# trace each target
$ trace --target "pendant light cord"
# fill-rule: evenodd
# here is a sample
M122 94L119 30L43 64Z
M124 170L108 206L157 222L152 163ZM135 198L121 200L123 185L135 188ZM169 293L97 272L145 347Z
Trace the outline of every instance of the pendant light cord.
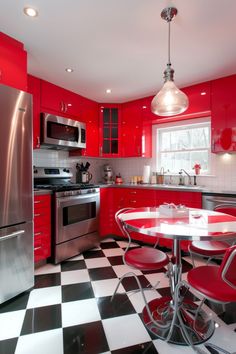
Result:
M168 23L168 64L166 64L171 66L170 57L170 25L171 19L169 16Z

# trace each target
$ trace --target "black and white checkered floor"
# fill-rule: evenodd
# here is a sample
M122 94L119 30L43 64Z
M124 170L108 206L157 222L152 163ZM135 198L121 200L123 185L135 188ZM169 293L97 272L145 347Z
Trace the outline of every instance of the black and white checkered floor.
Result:
M119 277L129 270L122 262L122 256L127 242L108 239L101 243L101 248L89 251L59 265L46 264L35 271L35 288L0 306L0 354L7 354L101 354L142 353L155 354L189 354L193 353L192 349L186 346L173 345L156 338L147 330L142 321L143 302L140 293L133 293L117 295L112 303L110 301ZM217 317L209 307L205 306L206 310L214 316L218 325L213 336L209 341L232 353L236 351L236 313L235 306L230 304L221 318ZM148 283L155 284L158 278L160 283L157 291L153 290L145 292L148 300L168 294L168 280L163 271L155 272L135 272L143 285ZM131 277L125 279L119 291L132 290L136 285ZM183 266L183 278L191 267L188 257L184 257ZM197 347L204 348L206 353L218 354L218 351L207 348L207 342Z

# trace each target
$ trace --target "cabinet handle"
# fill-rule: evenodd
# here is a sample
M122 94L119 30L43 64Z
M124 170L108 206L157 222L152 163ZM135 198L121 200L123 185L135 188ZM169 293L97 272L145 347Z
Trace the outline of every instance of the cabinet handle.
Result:
M34 214L34 217L38 217L42 215L43 214Z
M43 248L41 246L39 247L34 248L34 252L35 251Z
M100 156L102 156L102 146L100 146Z
M33 234L35 235L33 236L38 236L42 234L42 232L38 232Z
M21 231L17 231L2 237L0 237L0 241L2 241L8 239L14 238L21 235L25 233L25 230L19 230Z
M134 200L129 201L132 203L136 203L138 201Z
M62 100L60 103L60 108L61 112L64 112L64 102Z
M35 146L40 147L40 139L38 135L37 138L37 145Z
M68 109L68 107L66 103L64 103L64 112L66 113Z
M137 192L136 191L132 191L129 193L133 194L137 194Z
M41 203L41 201L39 200L35 200L34 203L35 204Z

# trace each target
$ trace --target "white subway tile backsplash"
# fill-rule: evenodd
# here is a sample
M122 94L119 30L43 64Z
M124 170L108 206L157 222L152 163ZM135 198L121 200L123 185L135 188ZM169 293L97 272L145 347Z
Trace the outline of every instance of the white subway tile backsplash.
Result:
M91 165L89 169L93 176L91 182L96 183L103 182L103 165L109 163L113 170L114 177L120 173L125 183L129 183L132 176L142 176L144 165L150 165L151 169L151 173L156 171L155 162L155 158L116 158L110 159L88 158L83 157L73 158L69 157L68 151L56 151L39 149L41 150L34 150L33 159L35 166L56 167L71 167L74 176L73 178L75 182L76 164L80 162L84 162L88 161ZM212 176L202 176L200 174L197 178L197 184L201 186L212 187L217 187L227 190L236 190L236 155L232 154L225 154L221 155L211 154ZM176 175L173 179L173 183L178 183L178 178Z

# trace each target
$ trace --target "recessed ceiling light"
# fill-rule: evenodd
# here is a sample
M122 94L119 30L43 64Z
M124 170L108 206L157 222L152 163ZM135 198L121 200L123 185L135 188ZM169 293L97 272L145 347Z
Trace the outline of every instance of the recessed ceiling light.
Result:
M23 11L24 11L25 15L32 17L37 17L38 15L38 11L36 9L29 7L25 7Z
M109 93L107 94L111 93L111 89L106 89L106 93Z
M74 70L71 68L66 68L65 71L69 73L72 73Z
M201 92L201 95L206 95L206 92Z

